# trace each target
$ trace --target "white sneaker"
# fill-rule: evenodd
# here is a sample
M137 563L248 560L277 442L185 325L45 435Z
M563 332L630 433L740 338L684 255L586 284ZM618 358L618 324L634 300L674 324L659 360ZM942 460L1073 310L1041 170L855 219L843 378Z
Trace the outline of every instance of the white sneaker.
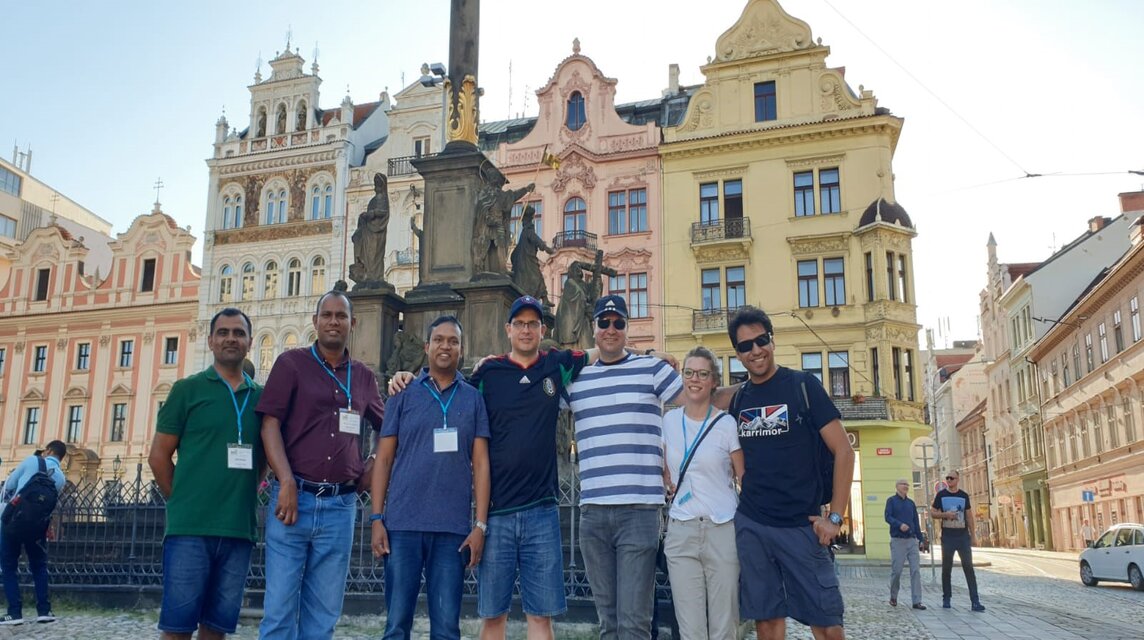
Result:
M48 614L40 615L35 619L35 622L40 623L49 623L57 621L57 617L53 613L49 612Z
M14 626L15 625L22 625L24 622L23 618L15 618L10 615L4 615L0 620L0 625Z

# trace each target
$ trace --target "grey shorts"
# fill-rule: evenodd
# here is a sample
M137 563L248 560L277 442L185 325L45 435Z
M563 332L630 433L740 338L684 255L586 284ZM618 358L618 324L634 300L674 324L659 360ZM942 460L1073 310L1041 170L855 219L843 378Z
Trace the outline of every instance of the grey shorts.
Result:
M842 625L844 608L832 556L828 548L820 545L810 525L799 527L775 527L763 525L737 512L735 517L736 543L740 565L740 616L758 621L789 617L809 626L829 627Z

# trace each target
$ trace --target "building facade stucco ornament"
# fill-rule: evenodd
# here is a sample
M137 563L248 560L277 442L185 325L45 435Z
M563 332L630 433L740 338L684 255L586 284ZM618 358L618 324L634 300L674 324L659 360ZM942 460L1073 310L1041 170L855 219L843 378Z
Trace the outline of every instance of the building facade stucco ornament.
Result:
M821 110L825 112L842 111L859 108L861 103L852 99L844 88L844 82L840 74L835 71L827 71L820 76L819 87L821 94Z
M62 350L66 348L68 341L66 338L58 338L56 344L57 350Z
M100 337L100 347L106 347L110 344L111 340L110 336L105 335Z
M848 243L849 234L841 234L834 236L807 238L787 238L791 248L792 255L805 255L842 252L846 250Z
M566 159L561 165L552 184L553 191L557 193L563 193L572 179L578 180L589 192L595 187L597 179L593 167L585 164L580 156L573 154Z
M788 15L774 0L752 0L745 8L738 21L716 41L716 62L725 62L769 54L807 49L815 45L808 23Z
M741 243L736 244L710 245L694 245L692 248L696 261L703 264L748 260L750 257L750 252L748 247Z
M24 341L20 341L15 343L14 348L14 352L17 354L22 354L24 351L26 343Z

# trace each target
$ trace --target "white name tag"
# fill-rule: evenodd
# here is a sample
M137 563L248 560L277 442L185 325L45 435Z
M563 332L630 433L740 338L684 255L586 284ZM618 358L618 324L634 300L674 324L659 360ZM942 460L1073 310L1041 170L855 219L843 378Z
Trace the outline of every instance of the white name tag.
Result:
M339 432L355 435L360 435L361 421L360 414L346 409L339 410Z
M229 469L248 470L253 469L253 449L251 445L247 445L232 443L227 445L227 460Z
M439 453L458 452L458 434L457 429L447 428L434 429L434 452Z

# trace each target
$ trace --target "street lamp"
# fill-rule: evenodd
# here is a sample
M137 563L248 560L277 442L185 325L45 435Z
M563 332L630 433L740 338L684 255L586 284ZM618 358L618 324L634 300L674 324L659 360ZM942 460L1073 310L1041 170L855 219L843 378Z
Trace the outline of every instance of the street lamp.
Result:
M438 62L433 64L423 63L421 67L421 72L420 83L426 88L436 87L443 84L446 78L447 73L446 68L442 63ZM447 142L447 112L448 92L442 89L442 121L441 133L442 137L440 143L442 150Z
M121 457L117 454L114 459L112 465L112 471L113 477L117 482L123 474L122 462Z

